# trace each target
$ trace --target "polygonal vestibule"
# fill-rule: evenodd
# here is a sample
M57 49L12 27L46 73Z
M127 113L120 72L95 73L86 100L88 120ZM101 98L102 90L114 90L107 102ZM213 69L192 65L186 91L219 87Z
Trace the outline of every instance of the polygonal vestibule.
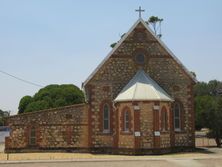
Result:
M137 101L135 102L118 102L115 104L116 108L118 122L117 139L117 147L121 149L139 149L137 150L146 149L150 149L171 148L171 131L173 130L171 104L171 102L151 101Z
M117 134L116 138L117 142L117 147L121 149L133 149L137 150L146 149L150 149L171 148L171 139L170 132L172 129L172 117L171 104L173 100L163 89L142 70L139 70L136 74L123 89L115 99L115 105L117 114L118 124Z

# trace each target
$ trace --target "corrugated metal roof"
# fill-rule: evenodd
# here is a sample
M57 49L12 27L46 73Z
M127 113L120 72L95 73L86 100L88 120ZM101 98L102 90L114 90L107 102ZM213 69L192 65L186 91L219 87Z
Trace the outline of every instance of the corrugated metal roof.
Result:
M125 101L173 101L173 100L157 83L147 74L142 70L139 70L136 74L130 81L123 89L119 94L114 101L116 102Z

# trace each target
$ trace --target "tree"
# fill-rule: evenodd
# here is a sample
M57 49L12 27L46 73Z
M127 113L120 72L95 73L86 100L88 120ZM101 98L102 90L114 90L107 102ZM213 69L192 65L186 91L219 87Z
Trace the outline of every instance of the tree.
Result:
M198 82L194 89L195 101L195 112L196 118L195 122L196 126L196 129L207 128L210 130L208 134L209 137L214 138L219 148L221 146L222 132L222 96L218 93L220 89L221 90L222 86L222 82L216 80L212 80L207 83L203 82Z
M201 128L205 128L207 127L206 122L206 121L205 117L208 116L208 111L212 111L215 110L215 106L216 104L214 102L214 97L213 97L206 95L204 96L198 96L196 97L194 102L195 104L195 125L197 130L200 130Z
M156 35L161 38L162 37L161 30L161 22L164 20L156 16L151 16L148 20L148 24L149 22L152 26L155 34ZM158 27L160 31L158 35L157 32L157 31Z
M0 109L0 126L3 126L4 124L4 122L7 117L9 117L10 113L9 111L4 111Z
M207 83L203 82L199 82L195 85L194 90L194 96L197 97L201 96L210 95L210 93L209 88Z
M32 101L32 97L30 96L24 96L20 101L18 109L19 109L19 113L23 113L27 107Z
M29 96L25 96L20 100L19 107L19 114L26 112L30 112L35 111L52 108L58 107L75 104L82 103L84 102L84 95L82 91L77 87L74 85L69 84L67 85L49 85L39 90L33 97Z
M215 99L214 103L213 101L212 104L213 108L209 108L203 115L203 119L205 124L210 130L208 134L209 137L214 138L218 147L221 147L222 131L222 97L218 97L220 98Z

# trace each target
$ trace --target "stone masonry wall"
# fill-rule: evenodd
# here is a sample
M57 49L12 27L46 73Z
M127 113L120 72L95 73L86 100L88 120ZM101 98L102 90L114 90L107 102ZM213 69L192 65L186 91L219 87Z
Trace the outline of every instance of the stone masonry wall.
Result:
M136 112L140 112L140 117L141 123L140 121L141 126L140 127L142 136L141 137L141 148L147 149L154 148L154 144L153 142L154 136L154 132L153 111L154 102L139 102L138 105L140 108L140 110Z
M120 120L118 122L118 130L117 134L118 148L123 148L130 149L128 148L134 149L135 147L134 125L134 110L131 102L127 102L123 103L119 103L118 106L118 118L116 119ZM128 117L130 118L129 121L130 121L129 123L130 129L129 127L129 132L125 132L124 129L124 113L126 109L128 111L130 116Z
M77 105L73 105L59 108L40 111L35 112L31 113L27 113L9 117L7 121L8 126L11 128L10 136L6 140L6 151L14 150L29 149L49 149L72 148L88 148L88 104L79 104ZM34 127L36 130L36 145L30 145L29 141L30 133L30 129Z
M91 119L90 126L92 126L91 139L91 146L95 145L103 147L103 143L110 137L110 141L109 145L111 148L113 144L111 140L112 135L103 137L99 128L99 120L100 118L99 113L101 104L105 100L111 102L136 73L141 68L148 74L170 95L176 100L180 101L183 105L184 109L184 130L180 134L182 133L184 137L176 137L176 143L183 142L185 139L188 146L193 146L194 136L194 122L193 99L193 95L192 90L194 83L181 67L166 51L148 31L147 32L141 23L135 29L122 44L105 63L85 86L86 92L89 99ZM135 60L135 53L143 52L145 55L145 62L143 65L139 65ZM115 129L113 129L111 134L115 133ZM137 35L142 32L142 40L141 35ZM115 119L112 123L115 124Z

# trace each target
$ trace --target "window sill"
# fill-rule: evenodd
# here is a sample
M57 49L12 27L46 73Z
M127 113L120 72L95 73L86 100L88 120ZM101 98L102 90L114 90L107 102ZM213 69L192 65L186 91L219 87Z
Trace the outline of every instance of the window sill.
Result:
M99 135L110 136L112 135L112 132L100 132Z
M28 144L28 147L32 149L38 148L38 145L36 144Z
M119 134L124 135L132 135L134 133L130 131L121 131L121 133Z
M185 133L185 131L183 130L174 130L174 133L178 134L183 133Z
M168 130L162 130L161 133L164 134L170 133L170 131Z

